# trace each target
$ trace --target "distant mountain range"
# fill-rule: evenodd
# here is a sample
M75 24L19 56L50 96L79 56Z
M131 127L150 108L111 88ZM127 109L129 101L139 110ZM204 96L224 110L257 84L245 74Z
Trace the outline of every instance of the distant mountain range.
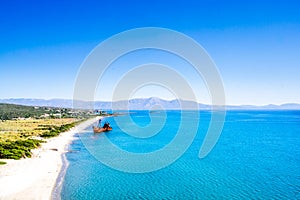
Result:
M174 100L165 100L155 97L150 98L140 99L132 99L128 101L123 100L123 101L110 102L100 101L91 102L77 101L76 104L83 108L87 105L94 105L95 109L107 110L111 110L113 105L113 110L127 110L128 108L131 110L139 110L160 109L172 110L181 109L185 109L185 110L194 108L197 104L196 102L183 100L184 101ZM65 108L73 108L73 100L67 99L52 99L48 100L42 99L35 99L19 98L17 99L0 99L0 103L18 104L20 105L37 106L56 107ZM229 110L300 110L300 104L292 103L288 103L290 104L274 105L273 104L262 106L247 105L235 106L230 105L225 107ZM199 108L203 110L207 110L211 109L211 105L202 104L198 104Z

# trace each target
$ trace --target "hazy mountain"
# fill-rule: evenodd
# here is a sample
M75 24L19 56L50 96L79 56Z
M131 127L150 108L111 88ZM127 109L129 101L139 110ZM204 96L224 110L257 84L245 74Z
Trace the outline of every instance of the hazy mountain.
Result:
M300 110L300 104L293 103L289 103L289 104L276 105L272 104L261 106L249 105L233 106L229 106L231 105L226 106L227 108L227 110Z
M54 107L58 107L71 108L73 105L72 100L60 99L52 99L48 100L42 99L31 99L23 98L20 98L16 99L0 99L0 103L18 104L20 105L33 106L37 106Z
M87 107L105 110L109 110L113 108L115 110L127 110L127 108L134 110L162 109L172 110L179 109L194 109L197 103L190 101L182 100L184 101L174 100L165 100L154 97L151 98L137 99L132 99L128 101L123 101L109 102L101 101L91 102L77 101L75 105L83 108ZM67 108L73 108L73 100L67 99L52 99L48 100L42 99L32 99L21 98L17 99L0 99L0 103L5 103L32 106L60 107ZM300 104L290 103L291 104L273 105L273 104L262 106L247 105L237 106L233 106L229 105L225 107L229 110L300 110ZM208 110L212 107L210 105L202 104L197 104L201 110Z

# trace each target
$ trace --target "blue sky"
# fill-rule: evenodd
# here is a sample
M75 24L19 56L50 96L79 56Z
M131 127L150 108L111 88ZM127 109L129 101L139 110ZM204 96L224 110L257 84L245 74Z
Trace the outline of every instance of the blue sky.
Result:
M122 31L134 28L151 26L169 28L183 33L191 37L201 44L208 52L218 67L223 80L228 104L279 104L291 102L300 103L300 58L300 3L295 1L143 1L13 1L0 1L0 75L1 85L0 98L72 98L75 80L80 66L84 59L95 46L107 38ZM199 89L195 81L193 86L200 102L209 103L209 95ZM156 94L150 92L151 87L140 91L135 96L140 97L155 96L162 93L162 90ZM109 100L109 98L98 94L97 99ZM107 85L112 84L107 81Z

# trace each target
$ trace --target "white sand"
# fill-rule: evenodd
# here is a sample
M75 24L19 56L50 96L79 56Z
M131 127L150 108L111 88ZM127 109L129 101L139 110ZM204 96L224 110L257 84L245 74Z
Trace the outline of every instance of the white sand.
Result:
M43 143L41 147L32 151L33 153L33 157L20 160L2 160L8 163L5 165L0 165L0 199L20 199L24 200L29 199L51 199L51 194L55 186L56 181L61 169L63 163L62 160L62 156L66 151L67 144L70 144L73 139L75 134L82 131L93 123L94 123L100 118L98 117L84 122L67 132L61 134L54 138L47 140L47 143Z

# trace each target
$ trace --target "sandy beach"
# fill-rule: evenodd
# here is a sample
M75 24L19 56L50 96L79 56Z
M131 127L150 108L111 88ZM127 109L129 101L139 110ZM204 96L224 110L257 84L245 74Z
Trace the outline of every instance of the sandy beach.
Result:
M19 160L2 160L8 163L4 165L0 165L0 199L51 199L51 195L56 184L57 179L61 170L63 163L62 156L67 150L67 145L71 143L76 133L80 132L97 121L99 117L90 119L80 124L69 131L65 132L54 138L48 139L46 143L43 143L41 147L32 151L33 153L32 158L28 158Z

